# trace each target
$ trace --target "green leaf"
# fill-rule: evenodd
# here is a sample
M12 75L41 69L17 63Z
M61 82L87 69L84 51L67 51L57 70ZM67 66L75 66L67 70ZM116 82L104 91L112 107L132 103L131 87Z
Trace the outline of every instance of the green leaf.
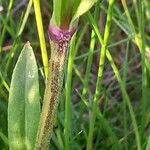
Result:
M72 23L74 23L74 21L75 21L82 15L90 9L97 1L98 0L81 0L81 1L77 9L76 10L76 11L72 19Z
M30 46L29 42L27 42L22 51L17 62L13 72L12 79L10 87L9 99L8 108L8 128L9 148L12 150L33 150L34 148L37 130L39 122L40 110L40 100L39 91L38 74L38 70L35 57L31 46Z
M147 143L146 150L150 150L150 137L149 135Z
M90 9L97 1L98 0L53 0L53 12L52 16L51 21L50 21L52 25L59 27L61 26L65 28L71 26L72 26L77 23L78 18ZM70 24L72 25L69 25Z
M73 15L73 17L79 5L82 0L75 0L73 7L73 13L72 11Z
M63 0L62 3L61 9L62 7L61 16L61 27L65 29L68 29L71 21L72 19L72 13L74 5L74 4L76 0Z
M58 27L60 26L61 18L61 14L62 0L53 0L53 12L51 20L51 24Z

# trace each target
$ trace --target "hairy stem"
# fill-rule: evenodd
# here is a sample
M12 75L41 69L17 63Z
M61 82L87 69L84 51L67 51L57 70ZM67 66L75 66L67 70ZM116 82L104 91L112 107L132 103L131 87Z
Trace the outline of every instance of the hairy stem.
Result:
M50 140L53 130L54 123L57 106L58 105L59 95L60 95L63 81L63 73L66 55L68 44L71 38L75 31L74 29L66 31L64 31L58 28L54 27L50 25L48 31L49 38L51 47L51 57L49 63L49 73L48 75L46 88L43 103L42 112L41 114L39 127L37 135L37 139L35 149L38 150L47 150L49 145Z
M44 149L44 150L48 149L48 147L52 133L55 117L57 107L58 103L59 96L61 91L63 80L63 71L65 59L65 53L61 53L58 51L59 49L58 45L52 41L51 42L51 50L52 50L51 54L51 58L49 62L49 71L46 88L44 98L41 116L40 121L39 129L38 131L37 140L35 148L36 150L40 150Z

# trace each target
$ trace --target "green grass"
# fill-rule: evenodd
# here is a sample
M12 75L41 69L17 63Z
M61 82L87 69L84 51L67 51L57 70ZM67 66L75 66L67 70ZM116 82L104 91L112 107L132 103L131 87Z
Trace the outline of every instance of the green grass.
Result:
M123 0L119 1L110 0L109 3L106 1L98 1L94 7L80 18L78 29L71 42L68 51L68 57L65 72L64 84L56 116L56 121L50 147L50 149L57 149L76 150L85 149L90 150L92 149L97 150L101 149L106 150L122 150L143 150L149 147L150 108L149 94L150 86L150 59L146 52L146 47L150 54L150 41L149 20L150 4L149 0L145 0L137 1L138 0L129 1ZM39 70L40 98L42 102L47 72L47 64L50 53L50 48L48 40L47 31L51 16L53 6L51 0L36 1L30 0L16 10L20 2L13 0L8 1L2 0L0 2L4 9L0 14L0 149L8 149L8 138L7 115L8 98L12 74L14 68L24 44L29 40L34 51Z

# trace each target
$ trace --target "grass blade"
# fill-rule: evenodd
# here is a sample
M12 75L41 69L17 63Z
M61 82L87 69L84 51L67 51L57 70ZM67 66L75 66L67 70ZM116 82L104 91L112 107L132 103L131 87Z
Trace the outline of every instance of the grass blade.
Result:
M96 0L82 0L79 5L72 19L72 23L74 23L75 19L76 20L87 11L98 1Z
M10 14L13 4L14 0L10 0L9 2L8 9L5 21L5 24L7 24L7 23L9 19ZM0 54L2 51L2 45L4 38L6 30L6 25L5 25L4 25L0 38Z
M103 76L103 72L104 68L105 58L107 46L109 35L111 25L112 15L113 7L115 0L110 0L109 3L107 18L106 23L104 35L104 39L103 43L101 43L102 45L100 57L98 73L97 78L96 84L96 88L94 96L92 109L90 122L89 129L89 133L87 141L87 145L86 149L89 150L92 148L92 144L93 138L94 128L96 117L97 110L99 97L100 96L101 84Z
M141 144L139 132L135 116L130 100L130 99L124 86L124 84L123 80L122 80L118 70L110 53L108 49L106 51L107 60L108 59L113 70L116 78L119 84L120 88L122 92L123 97L127 104L130 114L133 126L135 133L136 140L137 144L137 146L139 149L140 150L141 148ZM97 36L100 43L101 44L103 44L103 40L101 35L95 22L91 15L92 14L89 14L89 18L92 23L93 28Z
M65 142L65 148L66 150L70 150L70 140L71 124L71 114L70 116L71 110L71 93L72 81L71 83L72 79L72 75L73 65L75 54L75 45L76 35L74 35L72 41L71 39L71 44L69 57L68 60L67 75L66 85L65 86L66 90L66 94L65 109L65 122L64 124L65 128L64 126Z
M146 150L149 150L150 148L150 137L149 135L147 143Z
M33 0L35 13L36 20L38 32L40 43L42 58L43 63L44 67L45 76L47 77L48 73L48 57L46 48L46 44L44 34L42 19L40 4L40 1L38 0Z

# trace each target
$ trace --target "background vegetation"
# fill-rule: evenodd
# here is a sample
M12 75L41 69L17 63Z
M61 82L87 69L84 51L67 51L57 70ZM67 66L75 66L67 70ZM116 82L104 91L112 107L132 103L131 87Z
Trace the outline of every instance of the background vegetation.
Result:
M88 12L80 18L78 30L75 39L71 44L71 49L69 52L68 65L66 65L65 74L64 85L58 109L55 127L50 148L53 149L64 149L68 143L71 150L75 149L85 149L91 138L89 135L89 125L94 127L90 132L93 134L92 149L96 150L99 149L107 150L114 149L137 150L145 149L150 150L148 143L150 120L150 49L150 0L124 0L116 1L113 9L111 27L106 22L106 17L110 15L107 0L99 0L95 6ZM47 33L49 23L52 13L52 9L53 5L51 0L42 0L40 4L43 24L46 43L46 47L41 47L39 40L39 34L42 28L37 29L37 24L41 23L35 16L35 4L33 8L32 0L9 0L1 0L0 3L0 149L8 149L7 112L7 108L10 84L13 70L19 55L26 41L30 41L34 51L38 65L40 89L40 98L42 102L45 86L45 81L44 70L47 71L43 66L45 59L49 58L50 48ZM100 72L101 68L99 64L99 58L104 58L101 54L104 44L106 51L106 59L104 59L104 71ZM66 142L66 135L64 135L64 128L66 120L71 129L67 133L70 140ZM47 49L48 55L42 55L42 49ZM65 111L69 112L69 115L65 115ZM95 123L91 118L95 117ZM108 35L108 41L105 39Z

